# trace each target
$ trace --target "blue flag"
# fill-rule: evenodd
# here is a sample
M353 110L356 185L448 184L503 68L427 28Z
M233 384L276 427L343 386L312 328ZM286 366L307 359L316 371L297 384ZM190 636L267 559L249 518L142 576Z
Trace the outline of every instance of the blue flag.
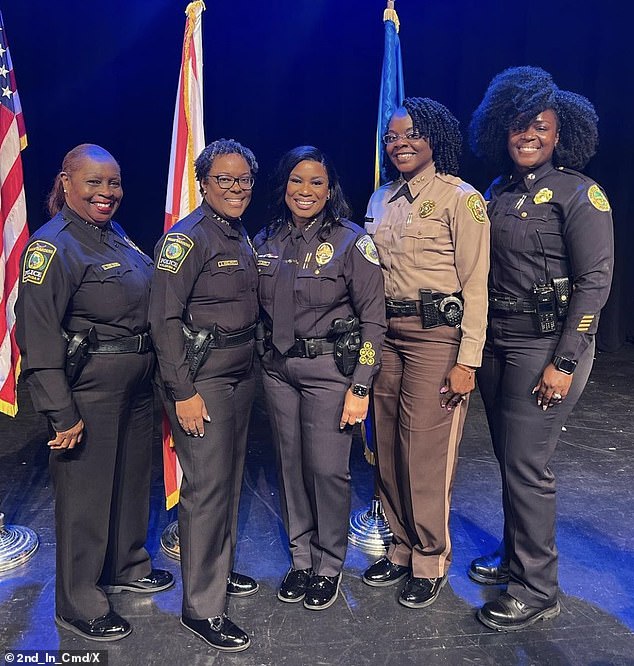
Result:
M375 151L375 189L387 182L388 178L383 161L385 147L382 141L382 137L386 131L389 120L394 111L401 105L404 98L404 85L402 61L399 36L399 20L395 10L393 0L388 0L388 7L384 12L383 19L385 28L384 51L378 110Z

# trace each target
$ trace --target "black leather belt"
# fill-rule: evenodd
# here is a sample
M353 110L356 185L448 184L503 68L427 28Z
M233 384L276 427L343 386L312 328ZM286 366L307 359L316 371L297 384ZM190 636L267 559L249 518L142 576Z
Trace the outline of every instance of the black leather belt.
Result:
M414 300L399 301L394 299L386 298L385 302L386 306L386 314L387 318L396 317L415 316L420 314L420 301Z
M335 343L325 338L310 338L306 339L296 339L295 343L284 356L296 358L314 358L320 355L330 354L334 353Z
M208 348L224 348L240 346L255 338L255 334L256 324L255 323L246 328L231 332L224 332L215 327L213 333L213 338L209 344ZM183 332L186 340L194 341L199 333L189 329L183 325Z
M98 341L90 344L88 351L89 354L107 354L130 353L145 353L151 351L153 347L151 338L148 332L134 336L124 337L106 341Z
M489 309L492 311L498 311L510 313L536 313L536 308L534 302L531 300L518 298L504 294L494 293L490 292L488 297Z

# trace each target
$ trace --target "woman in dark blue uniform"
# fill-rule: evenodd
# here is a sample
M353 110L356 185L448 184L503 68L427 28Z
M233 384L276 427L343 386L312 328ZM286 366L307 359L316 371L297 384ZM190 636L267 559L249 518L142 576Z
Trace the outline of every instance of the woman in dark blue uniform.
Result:
M47 417L55 435L50 442L50 470L55 489L57 574L56 579L56 623L86 638L105 641L121 639L132 631L128 622L111 610L107 594L123 591L146 593L167 589L174 583L171 573L153 569L145 545L148 521L153 408L152 374L156 363L149 339L147 314L152 263L112 220L123 196L119 164L101 147L85 143L68 152L49 198L49 210L53 218L33 235L25 251L18 299L16 304L17 338L22 354L22 376L28 385L36 410Z
M346 550L350 504L349 461L353 425L362 421L367 414L369 387L379 364L381 345L386 326L382 276L374 244L361 228L344 218L349 212L334 168L320 150L307 145L293 149L283 156L275 173L271 224L255 237L260 275L259 295L269 348L262 360L264 388L278 457L282 511L291 551L291 566L277 594L282 602L303 602L306 608L320 611L332 605L337 597Z
M505 539L496 553L473 560L468 575L481 584L509 583L506 591L478 611L478 618L490 628L502 631L516 630L559 615L555 529L555 478L549 466L563 425L585 387L592 365L599 314L608 297L613 267L613 233L610 206L602 188L580 172L597 149L597 115L587 98L557 88L549 74L539 68L521 67L506 70L494 78L473 117L470 130L473 152L497 165L504 174L494 181L486 195L491 226L491 266L489 280L489 324L482 365L477 376L502 477Z
M194 164L204 201L196 210L173 226L156 245L156 270L153 278L150 311L151 328L165 390L164 400L183 474L178 515L183 591L182 624L215 648L226 651L246 650L251 642L247 634L225 617L226 595L247 596L256 592L259 585L251 578L232 571L236 541L238 509L250 414L255 390L253 364L255 323L258 317L257 286L258 277L253 248L240 219L250 202L257 164L252 152L235 141L222 139L207 145Z

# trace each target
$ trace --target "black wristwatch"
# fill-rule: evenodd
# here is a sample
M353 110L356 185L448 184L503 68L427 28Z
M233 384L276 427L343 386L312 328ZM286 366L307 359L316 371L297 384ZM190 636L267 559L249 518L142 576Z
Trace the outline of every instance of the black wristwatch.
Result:
M361 384L354 384L351 388L351 393L359 397L364 397L368 396L369 392L369 387L365 385Z
M564 357L558 356L553 356L552 362L555 368L561 372L570 375L576 370L577 362Z

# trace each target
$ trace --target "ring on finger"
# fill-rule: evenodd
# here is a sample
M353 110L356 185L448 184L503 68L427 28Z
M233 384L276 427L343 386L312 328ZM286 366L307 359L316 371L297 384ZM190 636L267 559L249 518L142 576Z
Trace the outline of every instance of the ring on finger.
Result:
M553 393L552 396L553 399L558 401L563 399L562 395L558 393Z
M359 424L363 422L363 419L361 418L356 418L355 421L356 424Z

